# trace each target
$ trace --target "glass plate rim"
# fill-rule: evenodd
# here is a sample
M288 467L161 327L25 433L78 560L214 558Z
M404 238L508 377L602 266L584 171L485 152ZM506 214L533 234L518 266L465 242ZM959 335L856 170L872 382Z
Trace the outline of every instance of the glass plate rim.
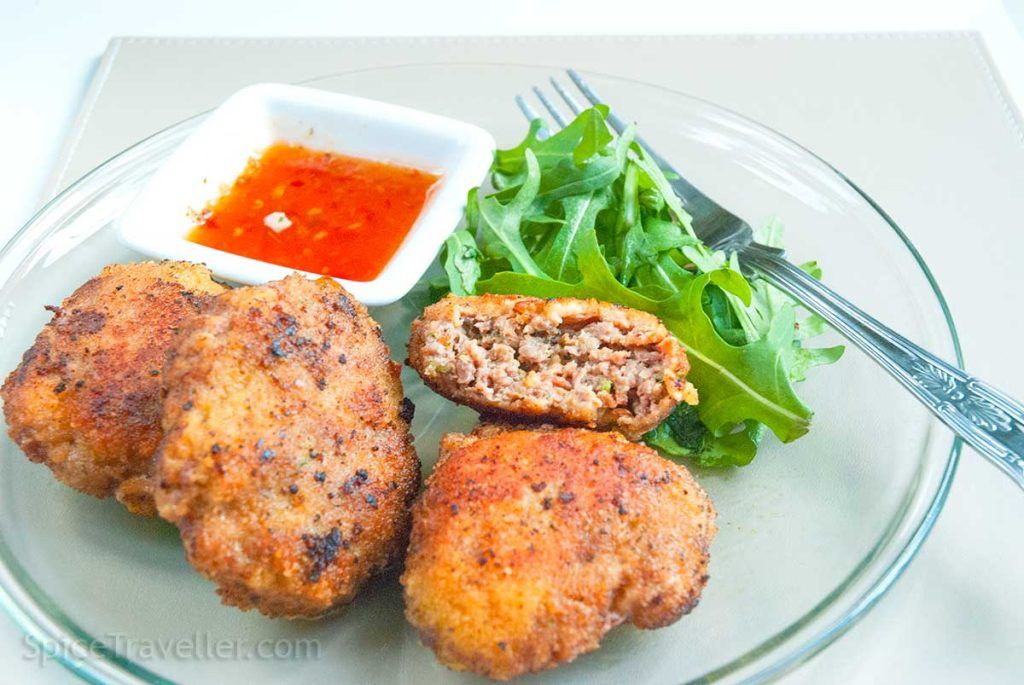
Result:
M929 535L949 493L962 449L962 440L953 437L935 494L903 547L867 590L861 593L843 616L825 625L795 647L772 659L766 659L842 595L842 590L861 576L866 566L862 562L830 593L805 615L741 655L692 682L715 682L763 660L768 662L741 678L747 683L772 681L800 666L840 638L874 607L903 573ZM30 639L49 651L49 655L78 677L89 683L107 683L111 674L128 679L123 682L173 683L105 647L55 606L38 606L48 597L29 576L23 575L5 542L0 537L0 605ZM912 241L884 209L853 181L825 159L787 135L748 116L698 96L653 83L590 70L578 70L585 74L644 86L723 112L783 141L826 167L872 208L906 248L926 280L943 315L958 367L965 366L958 332L947 301L933 273ZM209 109L172 124L144 138L106 159L49 200L0 247L0 264L48 214L117 163L139 161L153 147L186 132L209 113ZM561 70L565 67L535 64L465 61L407 63L345 70L298 81L296 85L311 85L333 78L360 73L430 66L487 66ZM88 644L93 651L78 650L77 658L64 648L53 649L54 635L44 624L57 622L60 631L80 640L74 644ZM12 580L22 592L12 592ZM29 594L19 602L17 594ZM24 592L24 585L37 590Z

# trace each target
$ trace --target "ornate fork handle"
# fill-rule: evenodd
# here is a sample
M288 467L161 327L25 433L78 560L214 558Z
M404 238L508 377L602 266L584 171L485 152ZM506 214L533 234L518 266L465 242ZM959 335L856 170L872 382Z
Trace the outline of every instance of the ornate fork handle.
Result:
M775 250L753 243L741 251L741 262L824 318L837 330L886 369L959 436L1013 479L1019 487L1024 488L1024 406L986 383L947 363L908 340L861 310L780 256Z

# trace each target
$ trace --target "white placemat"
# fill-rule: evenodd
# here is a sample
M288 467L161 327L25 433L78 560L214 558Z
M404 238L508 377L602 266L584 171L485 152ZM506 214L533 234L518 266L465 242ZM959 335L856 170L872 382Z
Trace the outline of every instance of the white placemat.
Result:
M1007 97L978 35L967 33L778 36L503 38L250 39L126 38L111 42L52 180L57 189L123 147L163 127L216 104L236 88L258 81L298 81L351 69L424 62L496 62L578 67L652 82L698 95L757 119L791 137L830 161L880 202L916 243L943 287L961 332L968 367L1017 396L1024 396L1024 373L1014 332L1024 330L1019 255L1024 255L1024 139L1020 115ZM846 637L791 677L794 682L1020 682L1024 677L1024 554L1019 527L1024 518L1024 497L994 470L967 450L945 511L918 559L881 605Z

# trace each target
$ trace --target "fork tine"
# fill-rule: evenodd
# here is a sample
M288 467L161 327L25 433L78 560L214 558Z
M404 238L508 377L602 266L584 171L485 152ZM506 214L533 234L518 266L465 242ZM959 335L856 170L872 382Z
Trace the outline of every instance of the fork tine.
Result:
M537 138L542 140L548 137L547 125L534 108L520 95L516 95L514 98L517 106L530 124L536 120L541 120L542 126L537 132Z
M564 128L567 122L559 111L539 87L534 86L532 90L556 122L560 128Z
M558 93L574 115L578 115L582 110L581 106L567 89L562 84L562 83L553 77L550 77L549 80L554 89Z
M540 118L539 114L533 108L521 95L515 95L515 103L528 121L532 122L532 121Z
M602 104L606 104L580 75L575 69L567 69L566 71L569 77L590 103L594 105ZM617 116L615 112L610 110L607 120L614 130L621 134L627 127L627 123Z

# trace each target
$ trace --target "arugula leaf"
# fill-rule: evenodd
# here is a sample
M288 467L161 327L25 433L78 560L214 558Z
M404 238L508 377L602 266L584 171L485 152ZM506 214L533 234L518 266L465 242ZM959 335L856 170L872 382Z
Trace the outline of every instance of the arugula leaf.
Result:
M635 134L634 129L630 128L622 134L609 155L597 155L580 167L569 158L546 170L542 178L537 201L542 204L565 197L592 191L610 186L623 172L630 144Z
M445 244L445 252L442 257L443 267L448 278L450 292L456 295L468 295L474 292L477 281L481 276L480 255L474 236L467 230L460 230L447 237Z
M608 110L605 105L600 105L596 108L589 109L582 113L576 121L580 121L583 128L581 140L572 153L573 160L576 165L580 166L593 156L601 152L613 138L605 122Z
M490 256L507 259L514 270L539 276L543 272L537 265L524 244L520 226L524 215L536 197L540 183L539 165L532 151L527 149L524 154L527 172L523 183L508 204L501 204L495 196L478 195L477 209L479 220L476 233L482 244L485 252Z
M559 201L565 214L561 226L548 244L536 259L546 274L557 280L563 280L575 277L577 273L575 262L575 247L578 239L586 230L592 230L598 213L609 205L611 201L610 194L604 189L583 194L566 197Z
M498 189L521 184L526 150L533 152L541 169L545 170L562 162L571 157L575 163L580 164L591 155L582 153L577 154L576 150L584 140L589 140L588 146L595 148L592 154L596 154L601 149L597 147L598 142L603 140L606 145L610 140L610 136L604 123L608 108L602 104L582 112L572 123L547 138L540 137L541 132L546 132L545 123L539 119L532 121L528 133L522 142L514 148L497 151L492 169L492 182L499 181L493 184ZM603 125L607 137L603 137L596 129Z
M662 424L644 436L645 442L668 456L694 458L704 467L744 466L752 461L765 433L764 425L749 420L738 431L719 437L712 435L700 420L696 407L681 404Z
M681 228L677 224L654 217L644 217L643 226L651 248L660 253L675 248L679 248L697 243L697 239L684 234Z
M619 281L624 282L630 282L634 277L638 268L644 265L649 265L653 263L658 253L654 248L647 234L640 223L633 223L623 237L621 243L620 252L622 256L619 267Z
M825 319L816 314L811 314L797 323L797 332L796 336L800 340L816 337L825 333L829 330L829 326Z
M807 371L816 366L832 364L838 361L845 352L845 347L841 345L823 348L810 348L794 345L789 356L790 378L795 381L802 381L806 379Z
M658 192L678 223L682 226L691 237L696 237L692 227L692 218L683 207L682 202L675 193L661 169L641 145L633 145L634 150L637 154L637 163L644 170L649 181Z

